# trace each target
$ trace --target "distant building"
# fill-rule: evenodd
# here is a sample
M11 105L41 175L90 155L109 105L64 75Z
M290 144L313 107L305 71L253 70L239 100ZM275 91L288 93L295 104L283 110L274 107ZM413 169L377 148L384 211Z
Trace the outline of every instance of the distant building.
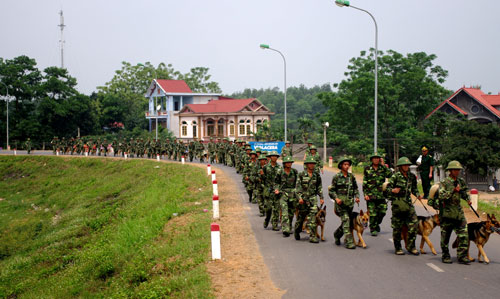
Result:
M455 115L460 114L464 116L469 120L473 120L482 123L495 123L500 125L500 94L494 95L489 95L476 88L468 88L462 87L453 94L452 96L445 100L429 114L426 118L428 118L438 111Z
M253 137L252 133L257 132L260 126L270 121L270 116L274 114L257 99L234 99L211 93L193 93L184 80L169 80L155 79L151 84L146 93L145 97L149 98L149 109L146 113L146 117L149 121L149 131L155 130L158 119L158 125L171 131L177 138L188 140L195 138L206 140L210 137L251 140Z

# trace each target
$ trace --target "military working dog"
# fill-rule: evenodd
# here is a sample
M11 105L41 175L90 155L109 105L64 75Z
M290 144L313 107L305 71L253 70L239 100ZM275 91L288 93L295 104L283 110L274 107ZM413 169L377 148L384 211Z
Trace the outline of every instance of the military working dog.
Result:
M470 250L470 242L473 241L476 245L478 249L478 262L489 264L490 261L487 256L484 250L484 245L488 242L490 235L496 232L500 235L500 222L496 220L495 214L487 214L487 220L485 221L470 223L467 226L468 230L469 244L469 248ZM456 239L451 247L457 248L458 244L458 239ZM468 251L468 258L472 263L475 259L470 256L469 250ZM480 258L483 257L483 259Z
M353 235L354 241L356 245L356 246L366 248L367 246L362 236L364 229L368 227L369 219L369 212L364 213L361 209L360 212L355 212L353 211L350 216L350 223L351 235ZM353 230L356 230L358 238L358 242L356 242L354 237Z
M420 249L420 254L426 254L424 247L425 243L427 243L433 254L438 255L434 247L432 242L430 241L429 237L434 229L435 228L440 225L439 219L439 215L436 214L432 216L417 216L418 220L418 230L417 234L421 236ZM408 229L406 226L404 226L401 234L403 239L405 243L405 247L407 247Z

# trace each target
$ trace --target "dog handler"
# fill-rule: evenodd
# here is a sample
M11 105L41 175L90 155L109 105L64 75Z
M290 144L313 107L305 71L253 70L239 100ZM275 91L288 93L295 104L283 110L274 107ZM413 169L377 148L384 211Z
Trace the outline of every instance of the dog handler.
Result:
M289 237L292 229L292 223L295 209L297 204L296 193L296 186L298 174L298 171L292 167L294 160L291 156L284 156L283 159L283 168L279 175L279 182L280 180L279 188L280 204L282 213L281 222L282 231L284 237Z
M414 255L419 255L419 253L416 249L415 242L418 230L418 219L411 198L411 194L414 194L417 198L422 199L417 187L417 180L415 175L409 171L409 168L412 163L407 157L403 157L398 160L397 165L399 167L399 171L389 179L389 183L386 190L391 194L390 200L392 200L392 217L393 239L396 255L405 255L401 247L401 236L402 228L405 224L408 228L408 237L407 250Z
M340 245L340 240L344 234L345 236L345 247L349 249L356 249L351 231L350 222L350 217L354 206L354 202L359 203L359 192L356 180L353 174L348 172L349 167L352 165L352 161L348 157L343 157L338 164L338 167L341 171L334 176L331 184L329 187L329 197L335 200L335 205L334 210L336 215L339 216L342 222L341 224L334 233L335 243L336 245Z
M387 210L387 204L383 189L383 185L386 178L390 178L392 176L392 172L385 166L381 162L381 156L376 153L373 153L370 158L372 164L364 168L363 189L370 217L370 231L372 236L376 236L380 231L380 225L382 222Z
M464 212L460 204L462 198L471 204L466 183L462 178L458 178L460 172L463 168L459 161L450 161L446 169L449 173L449 177L442 181L440 186L438 199L429 199L428 204L439 210L441 233L442 263L452 263L448 246L452 231L455 231L458 241L457 255L459 263L464 264L470 264L467 254L469 241L468 239L467 222L464 215Z
M295 222L294 236L296 240L300 240L300 234L303 224L307 216L308 221L307 223L310 235L309 242L314 243L320 243L316 236L316 225L315 217L318 211L316 196L319 196L321 207L324 203L322 185L322 181L319 172L315 171L316 161L309 155L304 162L305 170L299 173L297 183L297 195L299 199L298 208L298 215L296 223Z

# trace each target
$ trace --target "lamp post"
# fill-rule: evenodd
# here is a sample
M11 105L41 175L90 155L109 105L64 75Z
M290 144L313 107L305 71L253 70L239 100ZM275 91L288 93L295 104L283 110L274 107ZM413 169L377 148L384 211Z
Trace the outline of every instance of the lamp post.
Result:
M378 114L378 26L376 21L374 17L371 13L366 10L350 5L350 2L346 0L336 0L335 3L337 6L344 7L350 7L355 9L367 13L371 17L374 22L375 26L375 80L374 103L374 153L377 153L378 136L377 132Z
M325 122L323 125L324 131L324 161L327 162L327 149L326 142L327 144L326 139L327 141L326 136L326 131L329 126L329 122Z
M287 93L286 74L286 60L284 55L278 50L271 48L269 45L265 44L260 44L260 48L262 49L266 49L274 51L280 54L283 59L284 63L284 140L286 143L287 139Z
M155 124L156 132L156 141L158 141L158 116L159 118L158 112L161 108L161 105L157 105L156 108L156 126Z
M10 149L9 142L9 98L8 87L4 82L0 82L1 83L6 87L6 103L7 107L6 112L7 112L6 117L7 117L6 122L6 147L8 151Z

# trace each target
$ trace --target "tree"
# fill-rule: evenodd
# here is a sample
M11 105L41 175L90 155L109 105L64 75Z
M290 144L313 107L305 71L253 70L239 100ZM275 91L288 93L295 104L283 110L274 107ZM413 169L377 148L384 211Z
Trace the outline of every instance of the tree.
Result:
M425 130L423 121L426 115L451 93L441 86L448 74L442 67L433 65L436 55L429 55L423 52L411 53L405 56L390 49L386 54L380 51L379 58L378 100L379 110L379 151L393 154L392 140L399 134L415 128L421 131ZM374 96L374 49L370 49L369 56L364 50L359 57L351 59L344 80L333 86L339 89L335 92L326 92L318 95L328 110L320 120L330 122L331 128L328 135L330 142L335 145L338 152L347 152L351 154L360 156L372 152Z

